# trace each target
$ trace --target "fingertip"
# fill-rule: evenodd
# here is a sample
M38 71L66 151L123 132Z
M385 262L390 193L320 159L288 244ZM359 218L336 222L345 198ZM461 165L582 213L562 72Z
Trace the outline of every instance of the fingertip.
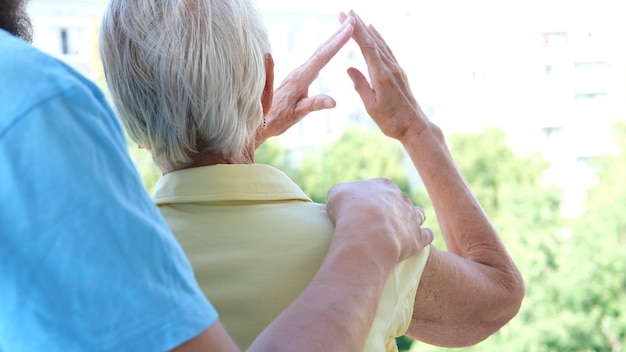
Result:
M353 16L345 14L344 12L340 12L338 18L342 26L351 27L353 28L355 24L356 19Z
M355 68L351 67L347 69L347 73L350 78L355 84L357 83L359 78L358 76L359 71Z
M330 108L334 108L336 105L336 104L335 100L329 97L322 100L322 104L323 108L330 109Z
M358 92L360 93L360 87L361 85L359 71L352 67L347 70L348 77L349 76L353 83L354 89Z
M349 29L347 29L350 33L351 37L354 33L355 27L354 28L354 23L350 23L347 27Z
M341 25L341 31L349 32L351 36L354 31L354 20L352 19L351 19L344 21Z
M353 82L354 83L356 83L356 78L355 74L353 70L349 68L347 71L347 73L350 78Z
M346 20L350 25L354 25L356 20L354 16L348 16L345 18L345 22Z
M349 15L355 18L355 20L363 22L362 21L362 20L358 14L352 9L349 11Z
M429 228L423 228L421 229L423 236L424 234L429 244L434 240L434 235L431 229Z

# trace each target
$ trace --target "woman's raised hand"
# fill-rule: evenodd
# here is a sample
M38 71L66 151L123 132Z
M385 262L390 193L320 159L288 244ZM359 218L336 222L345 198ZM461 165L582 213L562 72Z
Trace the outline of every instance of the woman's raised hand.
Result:
M308 91L310 86L317 78L321 70L353 36L355 17L343 15L341 26L326 42L322 44L306 62L290 73L274 92L273 101L270 109L266 116L266 127L258 130L256 138L256 148L268 138L280 135L311 112L335 107L337 102L331 97L324 94L309 96Z

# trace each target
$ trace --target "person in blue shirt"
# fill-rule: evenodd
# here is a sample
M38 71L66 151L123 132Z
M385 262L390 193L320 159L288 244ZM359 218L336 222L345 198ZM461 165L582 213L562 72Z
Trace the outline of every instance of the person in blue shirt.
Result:
M28 19L23 10L23 2L13 0L0 3L0 201L0 351L208 351L235 351L239 350L221 324L217 313L198 288L189 263L144 189L127 153L123 130L97 87L65 64L33 48L26 40L31 38ZM310 285L256 340L249 350L278 351L359 351L369 329L383 286L395 264L415 254L432 241L432 233L420 226L422 220L406 196L389 180L377 179L338 185L329 191L329 213L336 226L336 233L326 258ZM350 35L328 41L301 71L310 73L320 69L348 39ZM311 111L320 108L313 100L306 100Z

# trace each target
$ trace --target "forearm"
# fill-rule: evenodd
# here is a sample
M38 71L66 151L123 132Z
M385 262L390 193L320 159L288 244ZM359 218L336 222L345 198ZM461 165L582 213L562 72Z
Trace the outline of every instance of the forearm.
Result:
M407 136L402 142L418 171L432 200L433 204L448 251L468 261L465 265L471 265L473 273L484 286L486 292L491 292L494 297L509 298L511 299L500 299L504 310L508 311L511 305L518 306L524 294L524 284L520 273L484 211L459 172L447 147L441 129L428 121L427 127L418 134ZM503 311L495 308L492 312L498 315ZM488 310L485 315L491 315ZM517 307L511 310L517 311Z
M389 263L382 263L363 259L371 256L360 252L349 244L332 245L319 271L307 288L279 317L272 322L254 342L248 351L361 351L371 326L384 285L392 269ZM336 231L343 231L338 227Z
M417 169L431 199L440 225L443 236L449 251L465 258L478 260L483 263L488 264L492 262L491 258L509 258L507 253L490 221L477 200L470 190L456 166L446 144L441 129L429 122L427 127L421 130L418 134L408 135L401 141Z
M403 140L403 144L417 168L431 198L449 252L432 250L417 293L412 324L408 331L410 335L420 340L433 344L450 347L458 347L472 345L486 338L499 329L517 313L525 292L522 277L484 211L463 179L452 158L440 129L429 122L428 127L419 133Z

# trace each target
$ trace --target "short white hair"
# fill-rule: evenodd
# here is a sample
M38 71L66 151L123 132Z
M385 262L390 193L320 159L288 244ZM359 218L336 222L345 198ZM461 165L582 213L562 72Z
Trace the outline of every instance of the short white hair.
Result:
M191 162L196 153L208 151L217 152L226 157L240 156L253 142L255 131L262 124L263 112L261 100L266 79L265 58L270 52L269 38L260 13L254 0L111 0L104 16L100 34L100 47L107 83L117 112L131 138L140 145L149 149L155 162L161 169L172 170L183 168Z

